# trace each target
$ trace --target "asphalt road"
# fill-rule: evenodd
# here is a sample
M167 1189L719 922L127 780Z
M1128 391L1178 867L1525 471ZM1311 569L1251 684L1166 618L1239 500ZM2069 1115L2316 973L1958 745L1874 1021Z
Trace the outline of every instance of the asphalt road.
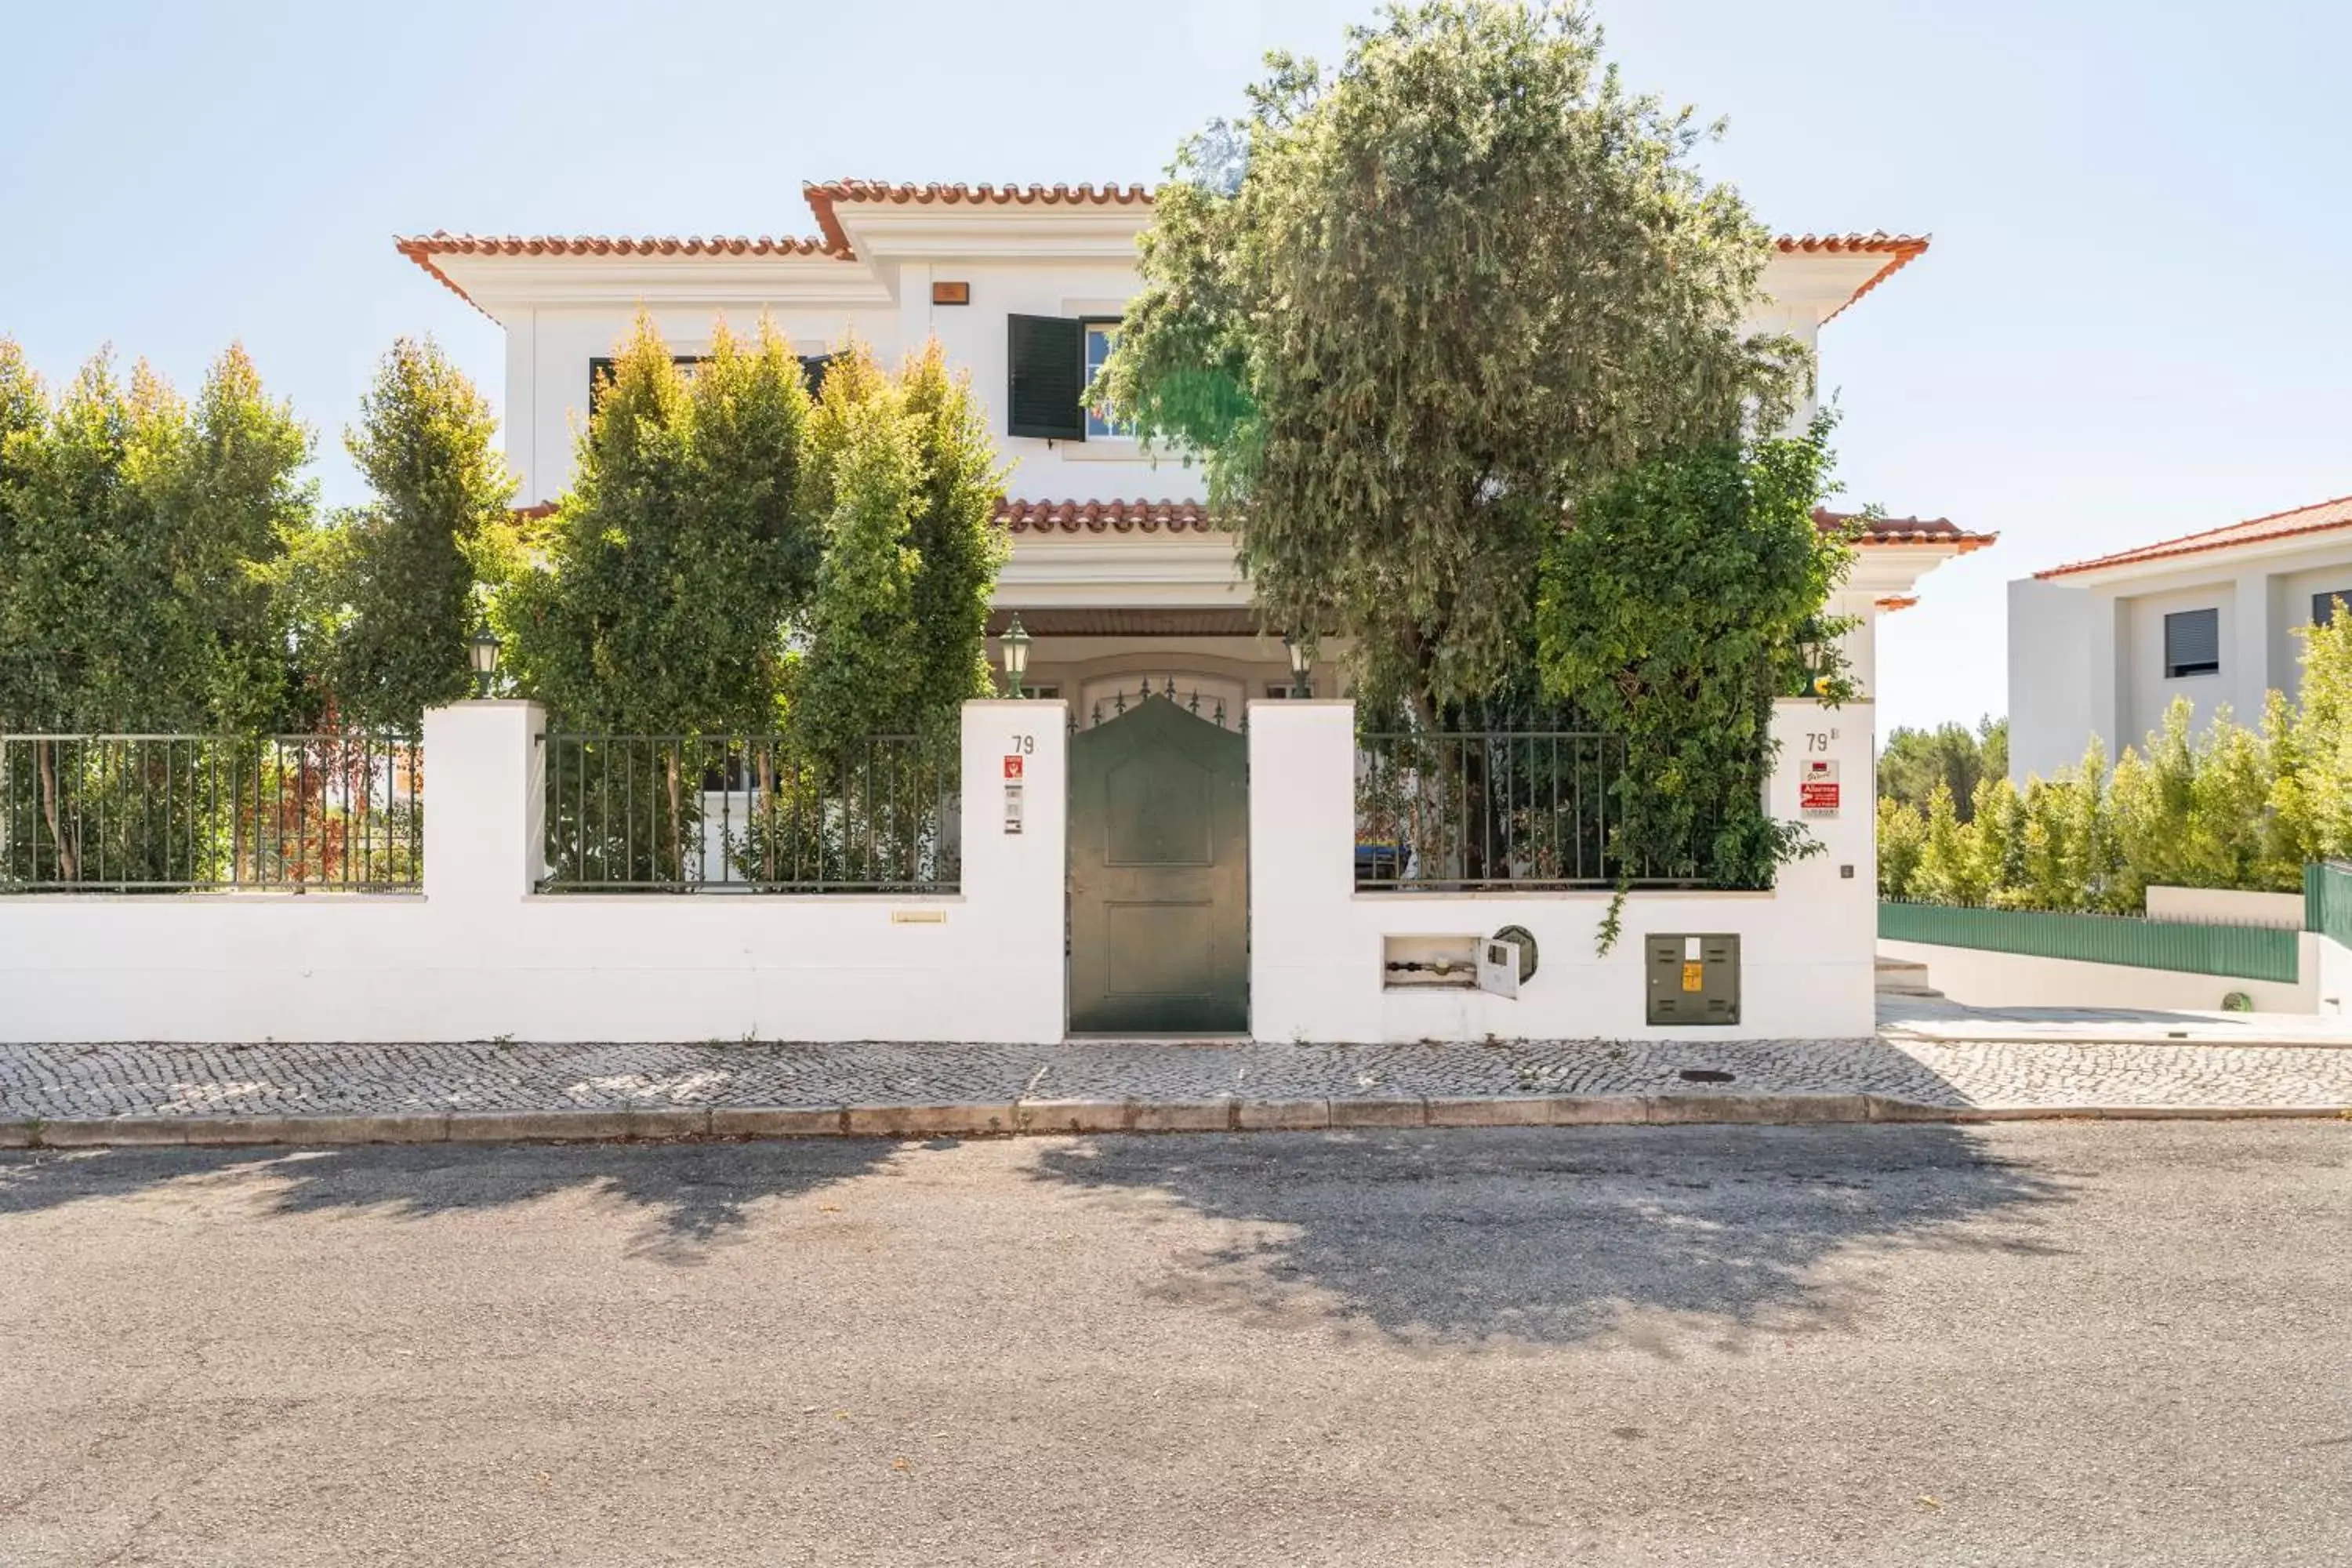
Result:
M2352 1562L2352 1124L2252 1123L1934 1128L1587 1130L891 1143L85 1152L0 1159L0 1563L2314 1563Z

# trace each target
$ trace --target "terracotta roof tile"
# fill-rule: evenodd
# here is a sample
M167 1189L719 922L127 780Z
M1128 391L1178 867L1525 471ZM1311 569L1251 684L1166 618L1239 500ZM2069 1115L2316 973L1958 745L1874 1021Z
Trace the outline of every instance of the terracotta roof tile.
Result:
M2070 563L2035 574L2038 578L2047 579L2074 574L2227 549L2238 545L2352 528L2352 496L2347 496L2085 561Z
M1143 185L1018 185L916 184L850 179L803 184L803 194L829 246L846 253L850 245L834 210L835 203L910 205L1150 205L1152 192Z
M1160 501L1110 500L1006 500L999 501L995 519L1012 533L1082 535L1218 531L1206 507L1197 500ZM1962 554L1993 543L1998 535L1968 532L1946 519L1876 518L1854 542L1861 546L1930 546L1950 548ZM1824 529L1843 529L1855 521L1857 514L1816 511L1816 520Z
M434 259L441 256L727 256L730 257L821 256L848 258L820 237L728 237L483 236L436 231L428 236L395 237L396 248L470 304L472 299Z
M554 256L628 255L831 256L842 259L855 258L848 237L835 210L838 203L865 204L1021 206L1150 206L1153 192L1141 184L1014 185L919 184L846 179L804 184L802 190L822 233L814 238L728 237L474 236L436 231L430 236L396 237L396 247L463 298L468 297L432 259L436 255ZM1882 255L1888 259L1827 320L1843 310L1929 247L1930 237L1878 232L1781 236L1773 242L1782 254Z
M1876 232L1866 234L1781 236L1774 243L1781 254L1882 255L1889 258L1841 305L1822 320L1825 324L1929 248L1931 237Z
M1205 505L1194 500L1165 501L1129 500L1032 500L1009 499L999 501L995 519L1012 533L1067 534L1215 532Z
M1969 532L1947 519L1897 518L1882 517L1866 520L1864 531L1854 540L1855 544L1867 547L1928 546L1955 548L1957 553L1964 554L1997 542L1999 534ZM1824 509L1814 511L1817 523L1825 529L1843 529L1861 520L1859 514L1837 512Z

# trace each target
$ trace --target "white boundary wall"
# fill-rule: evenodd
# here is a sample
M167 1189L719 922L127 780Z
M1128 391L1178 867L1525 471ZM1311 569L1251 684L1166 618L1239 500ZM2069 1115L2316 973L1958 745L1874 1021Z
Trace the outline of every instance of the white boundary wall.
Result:
M1963 1005L1987 1007L2054 1007L2217 1011L2231 992L2245 992L2257 1011L2298 1014L2321 1013L2323 996L2351 997L2342 987L2352 981L2352 964L2346 964L2335 990L2328 990L2324 949L2342 956L2345 951L2314 933L2302 932L2297 983L2288 984L1908 942L1883 941L1876 947L1884 956L1926 964L1928 985Z
M1872 710L1867 702L1827 710L1810 700L1777 703L1772 731L1782 745L1769 795L1775 816L1797 818L1797 774L1809 741L1840 766L1843 798L1839 817L1807 823L1825 851L1784 868L1772 893L1631 893L1623 913L1622 939L1605 958L1594 952L1598 927L1612 900L1608 893L1474 895L1357 892L1354 885L1353 705L1343 701L1265 701L1250 707L1253 1033L1262 1039L1331 1042L1510 1037L1708 1038L1858 1037L1874 1034L1875 889ZM1736 933L1741 937L1743 999L1738 1026L1648 1026L1641 939L1651 933ZM1383 938L1393 935L1490 935L1506 924L1522 924L1538 939L1540 966L1515 1001L1471 990L1387 990L1382 971Z
M425 888L421 897L249 894L187 896L37 895L0 899L0 1039L22 1041L451 1041L510 1036L520 1040L851 1039L1028 1042L1063 1037L1066 707L1055 701L969 703L962 718L962 894L950 897L533 895L543 836L543 713L527 702L474 702L429 712L425 725ZM1003 832L1003 760L1024 735L1025 831ZM939 923L894 923L894 912L944 916Z
M2144 910L2148 919L2195 922L2237 924L2302 930L2305 916L2305 898L2301 892L2249 891L2151 885L2145 889Z

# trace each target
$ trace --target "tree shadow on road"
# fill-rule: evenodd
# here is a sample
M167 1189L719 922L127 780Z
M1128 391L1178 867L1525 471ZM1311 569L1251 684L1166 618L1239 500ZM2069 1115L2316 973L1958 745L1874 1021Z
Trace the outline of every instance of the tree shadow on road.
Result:
M121 1148L67 1151L0 1158L0 1217L86 1201L124 1197L173 1184L264 1179L255 1190L266 1215L292 1215L344 1211L414 1220L525 1205L570 1194L585 1194L643 1217L626 1247L627 1255L689 1265L737 1237L760 1201L805 1194L877 1171L901 1147L887 1140L817 1139L741 1143L442 1144L268 1148Z
M1106 1138L1045 1149L1039 1178L1080 1188L1147 1225L1167 1220L1169 1204L1244 1227L1231 1243L1181 1253L1156 1296L1266 1321L1343 1322L1403 1343L1567 1342L1612 1334L1669 1355L1693 1338L1734 1350L1750 1334L1833 1331L1868 1297L1868 1268L1823 1269L1863 1254L1911 1255L1975 1249L2027 1255L2055 1254L2032 1210L2066 1200L2063 1188L1958 1128L1927 1126L1867 1128L1625 1128L1256 1136L1240 1139Z

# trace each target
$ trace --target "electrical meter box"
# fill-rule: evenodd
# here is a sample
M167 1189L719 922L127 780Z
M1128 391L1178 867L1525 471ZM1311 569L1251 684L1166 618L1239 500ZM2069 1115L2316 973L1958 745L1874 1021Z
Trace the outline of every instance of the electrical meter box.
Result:
M1739 937L1735 934L1651 934L1644 939L1648 1024L1654 1026L1735 1026L1740 1021Z

